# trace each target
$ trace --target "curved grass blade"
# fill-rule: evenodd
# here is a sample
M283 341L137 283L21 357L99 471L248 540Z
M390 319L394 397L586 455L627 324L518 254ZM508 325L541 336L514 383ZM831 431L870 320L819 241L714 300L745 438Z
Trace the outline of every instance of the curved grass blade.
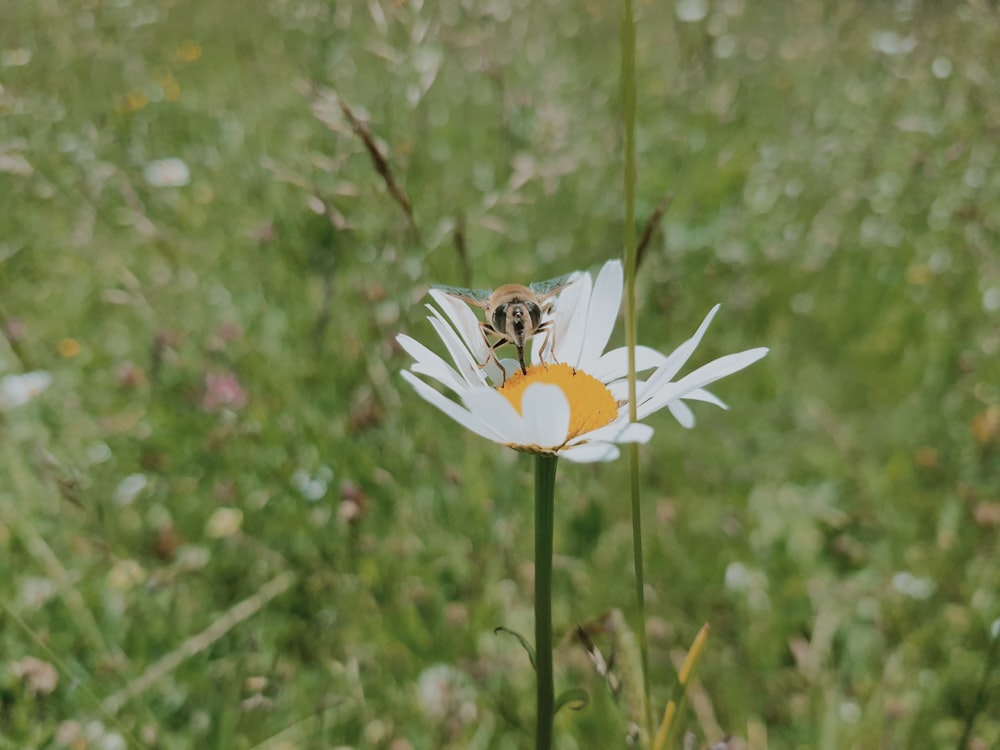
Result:
M528 655L532 668L536 670L536 658L535 651L531 644L519 633L513 630L503 626L499 626L494 629L495 634L503 633L514 636L520 643Z
M569 688L561 693L555 700L554 711L555 715L564 707L574 711L579 711L586 707L590 701L588 693L583 688Z

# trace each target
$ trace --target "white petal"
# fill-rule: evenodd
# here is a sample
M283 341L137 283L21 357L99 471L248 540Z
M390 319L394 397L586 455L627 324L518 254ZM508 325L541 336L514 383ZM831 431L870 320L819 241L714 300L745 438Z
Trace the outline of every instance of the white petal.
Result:
M644 400L640 399L637 411L638 418L643 419L650 414L662 408L675 399L687 397L710 383L741 370L762 358L768 352L768 348L759 348L721 357L696 370L675 383L666 383Z
M613 443L588 442L561 450L558 455L576 463L585 463L609 461L617 459L621 453Z
M594 441L601 442L624 443L647 443L653 435L653 428L648 425L638 422L634 423L627 421L627 415L624 419L620 419L605 426L587 433L580 437L588 442Z
M586 335L577 366L590 373L595 368L596 364L609 340L612 331L617 320L622 297L623 281L622 265L620 261L608 261L602 268L594 285L587 314L586 327Z
M494 430L502 436L501 442L522 445L529 444L527 433L524 420L514 407L502 394L491 388L472 389L462 395L463 402L473 415L483 422L490 425Z
M768 353L769 349L765 347L761 347L733 354L723 356L697 369L677 382L677 386L683 386L685 390L685 395L693 391L743 369L763 358Z
M506 379L507 375L512 375L518 367L515 361L513 368L505 366L506 372L501 371L500 366L494 358L490 357L483 369L490 383L494 386L499 386L503 384ZM502 360L502 362L508 362L511 360Z
M699 344L721 305L717 304L711 309L694 335L675 349L667 358L667 362L660 367L646 382L646 386L639 394L640 401L672 379L688 360Z
M592 281L589 274L583 274L580 279L561 292L556 302L554 318L555 331L554 352L556 361L573 366L577 365L586 333L587 312L591 295Z
M480 321L468 304L439 289L431 289L429 293L448 317L457 330L472 353L479 361L483 361L488 351L487 345L483 338L479 324Z
M495 442L503 443L507 441L489 424L484 424L470 412L432 388L408 371L401 371L402 377L409 382L420 396L463 426L481 436Z
M531 363L536 365L554 361L563 362L556 354L556 345L568 322L582 316L577 314L576 308L582 298L580 290L576 288L585 278L589 283L589 275L578 271L572 274L565 287L554 299L553 310L541 318L543 323L550 323L550 330L532 338Z
M441 311L429 304L425 306L431 314L428 318L448 350L453 361L461 373L461 379L470 386L486 385L488 383L501 383L503 379L498 367L488 355L488 350L476 318L466 304L438 290L431 290L432 295L449 315L450 325L446 320ZM477 349L482 349L482 359L477 359ZM479 362L486 360L485 367L479 367ZM420 368L411 368L416 372L420 372Z
M665 387L645 400L640 400L637 406L637 419L642 420L663 408L673 401L681 397L677 393L676 384L668 383Z
M414 372L429 376L457 393L467 387L466 381L449 365L442 358L422 344L411 337L400 333L395 339L416 362L409 368Z
M636 443L643 444L648 443L654 434L654 430L651 426L637 422L628 424L625 430L616 437L616 441L620 443Z
M669 403L667 407L670 412L683 428L690 429L695 425L695 418L692 411L680 398Z
M543 331L533 336L530 342L530 352L526 352L526 363L528 366L552 363L557 361L554 356L554 345L556 333L554 327Z
M618 380L614 382L607 384L607 388L616 402L626 401L629 396L628 380ZM637 389L641 389L642 385L642 381L637 381Z
M485 385L485 376L475 362L472 354L455 333L453 329L441 318L435 316L428 319L447 349L458 371L465 382L469 385Z
M704 389L697 389L689 393L684 396L685 399L705 402L713 404L723 409L728 410L728 405L712 393Z
M570 419L570 408L567 398L559 386L541 383L528 386L522 397L522 409L527 435L527 444L548 448L561 446L566 440Z
M497 374L496 378L493 382L501 384L505 381L506 377L512 377L520 370L520 366L517 360L509 358L504 358L499 361L503 368L504 372L500 372L500 367L494 363L494 368Z
M586 370L589 374L605 383L627 376L628 368L628 347L620 347L606 353L597 361L592 370ZM667 356L649 347L638 345L636 349L636 371L641 372L651 369L661 367L667 362Z

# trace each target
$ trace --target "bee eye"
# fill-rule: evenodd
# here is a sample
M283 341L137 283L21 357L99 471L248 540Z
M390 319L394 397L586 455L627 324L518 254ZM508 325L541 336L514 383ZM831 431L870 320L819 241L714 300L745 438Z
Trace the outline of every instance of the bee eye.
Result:
M542 312L541 307L533 302L529 301L525 303L529 313L533 330L538 328L540 324Z
M506 330L507 304L502 304L495 309L492 314L492 324L495 331L502 332Z

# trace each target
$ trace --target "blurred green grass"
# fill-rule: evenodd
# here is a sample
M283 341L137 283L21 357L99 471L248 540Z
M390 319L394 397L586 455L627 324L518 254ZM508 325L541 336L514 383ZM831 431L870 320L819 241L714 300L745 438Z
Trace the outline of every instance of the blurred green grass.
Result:
M0 303L7 338L0 359L5 371L47 368L56 382L33 403L0 414L0 597L0 747L113 747L119 731L78 685L105 700L286 571L295 583L124 705L118 720L150 748L514 747L529 743L532 674L517 643L491 634L497 624L530 631L531 473L528 460L468 436L401 386L397 331L431 340L420 300L429 282L478 284L545 278L619 254L621 231L616 4L547 2L153 3L5 3L0 33ZM664 350L684 341L713 302L724 304L698 358L766 344L771 356L717 389L732 410L701 409L691 433L657 415L655 440L642 451L655 696L662 706L675 675L671 657L708 620L714 629L699 672L707 700L687 722L703 743L729 732L756 747L955 747L973 711L999 605L1000 267L998 252L1000 85L987 63L1000 52L1000 19L987 4L811 2L782 5L684 1L639 6L639 210L647 216L666 191L674 198L640 274L640 340ZM632 602L626 473L619 465L561 467L557 491L555 626L562 631ZM556 723L565 747L620 747L625 722L597 681L579 672L595 702ZM329 106L332 89L368 120L415 205L416 236L347 125ZM996 669L971 733L978 748L1000 744ZM54 653L68 670L49 694L13 672L28 654L48 662ZM191 171L187 186L154 187L143 176L152 160L181 158ZM231 376L247 398L214 410L205 394ZM314 209L331 206L350 228L335 228ZM242 512L240 529L226 528L223 508ZM454 245L455 223L464 223L465 261ZM563 646L565 668L580 655Z

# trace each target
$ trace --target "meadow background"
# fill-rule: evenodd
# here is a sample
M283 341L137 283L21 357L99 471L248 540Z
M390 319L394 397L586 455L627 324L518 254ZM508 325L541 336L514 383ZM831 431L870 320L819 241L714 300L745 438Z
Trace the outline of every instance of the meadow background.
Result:
M0 375L46 369L54 382L33 401L0 414L0 748L521 748L531 746L534 677L517 641L492 633L498 624L531 633L532 461L470 435L414 395L397 374L408 362L393 340L403 330L435 346L421 301L430 282L482 286L547 278L621 254L622 223L618 3L516 0L211 2L0 0ZM732 734L731 748L1000 748L1000 253L1000 14L991 2L661 0L638 3L639 215L643 222L666 192L673 197L639 271L640 341L667 351L688 337L714 302L723 306L691 366L728 352L766 344L769 358L715 388L732 410L700 405L692 432L657 414L654 440L641 450L654 697L661 710L675 679L675 660L705 621L713 627L686 725L702 748ZM553 616L558 637L617 608L635 630L627 476L624 463L559 467ZM569 641L557 652L557 687L586 686L591 705L556 717L559 748L622 748L630 697L615 700ZM414 206L410 222L337 105L338 94L369 127ZM595 637L626 673L629 630Z

